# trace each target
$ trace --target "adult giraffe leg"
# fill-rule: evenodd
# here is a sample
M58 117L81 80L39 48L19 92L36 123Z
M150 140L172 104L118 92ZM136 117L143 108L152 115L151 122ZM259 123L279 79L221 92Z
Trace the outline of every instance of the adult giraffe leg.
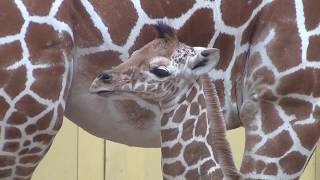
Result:
M294 179L299 178L303 171L316 146L320 136L320 105L318 92L317 88L318 84L317 80L320 70L315 68L297 69L293 74L278 75L274 81L270 81L271 71L266 70L266 66L262 65L255 69L250 77L247 78L247 89L244 97L245 100L241 107L240 113L240 117L245 128L246 138L244 158L242 163L241 170L245 177L251 179Z
M294 179L299 177L302 173L309 159L312 154L320 135L319 111L315 110L309 113L306 112L306 103L302 101L287 98L286 96L275 101L266 101L261 99L256 102L253 101L244 103L241 114L245 122L246 134L245 155L242 164L241 171L247 178L260 179L275 179L280 177L286 179ZM252 114L252 107L256 110Z
M51 47L47 49L35 51L37 59L34 57L29 57L24 60L17 59L18 63L4 67L0 71L1 76L0 101L0 110L1 114L0 121L0 179L30 179L33 172L40 161L49 149L53 139L61 127L65 105L65 101L69 84L69 69L71 63L64 50L57 47ZM45 25L34 25L33 27L46 33L51 29ZM5 45L0 47L3 48L11 48ZM46 44L38 44L41 47Z
M72 62L69 55L72 48L72 40L69 34L63 30L64 26L59 27L59 22L50 17L36 16L37 11L27 10L22 1L12 1L6 0L0 2L0 12L4 12L6 18L0 18L0 23L3 28L0 29L0 180L26 180L31 179L32 174L40 161L49 149L53 139L56 134L61 127L65 105L65 101L70 81L70 70ZM31 19L29 13L33 14Z

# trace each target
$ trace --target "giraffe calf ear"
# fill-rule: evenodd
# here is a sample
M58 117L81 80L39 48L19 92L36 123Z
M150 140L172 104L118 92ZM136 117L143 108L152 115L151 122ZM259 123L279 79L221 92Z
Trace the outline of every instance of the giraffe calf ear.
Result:
M194 48L197 54L194 58L190 60L189 64L190 70L191 68L192 73L198 76L209 73L217 64L219 60L220 56L220 50L215 48L210 48L196 47Z

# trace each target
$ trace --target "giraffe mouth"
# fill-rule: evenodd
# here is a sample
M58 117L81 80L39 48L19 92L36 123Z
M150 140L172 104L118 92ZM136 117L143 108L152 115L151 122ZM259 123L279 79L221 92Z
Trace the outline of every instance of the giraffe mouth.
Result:
M101 91L96 92L97 95L102 96L104 97L109 96L115 93L114 92L114 91L103 90Z

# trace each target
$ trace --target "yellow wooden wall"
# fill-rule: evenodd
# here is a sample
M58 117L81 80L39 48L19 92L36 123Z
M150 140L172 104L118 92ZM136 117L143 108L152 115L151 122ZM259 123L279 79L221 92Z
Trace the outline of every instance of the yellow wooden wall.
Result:
M65 118L63 126L56 138L52 147L37 169L32 180L151 180L161 180L160 157L160 149L147 149L130 147L97 138L87 133ZM239 168L243 152L243 146L244 132L242 128L237 130L228 131L228 137L231 143L235 159ZM318 148L303 175L302 180L315 180L320 179L320 148Z

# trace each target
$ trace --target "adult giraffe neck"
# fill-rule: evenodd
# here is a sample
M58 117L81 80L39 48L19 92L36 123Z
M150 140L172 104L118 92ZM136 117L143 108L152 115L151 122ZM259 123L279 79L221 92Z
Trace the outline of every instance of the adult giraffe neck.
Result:
M163 176L169 179L173 178L195 179L204 178L219 179L226 178L237 179L239 175L235 167L228 142L225 135L226 130L223 117L216 92L208 76L200 78L201 80L194 81L191 86L187 86L179 92L175 99L176 104L172 105L172 99L160 102L162 114L161 121L161 140L162 162ZM208 92L213 94L208 96ZM164 102L169 104L168 106Z

